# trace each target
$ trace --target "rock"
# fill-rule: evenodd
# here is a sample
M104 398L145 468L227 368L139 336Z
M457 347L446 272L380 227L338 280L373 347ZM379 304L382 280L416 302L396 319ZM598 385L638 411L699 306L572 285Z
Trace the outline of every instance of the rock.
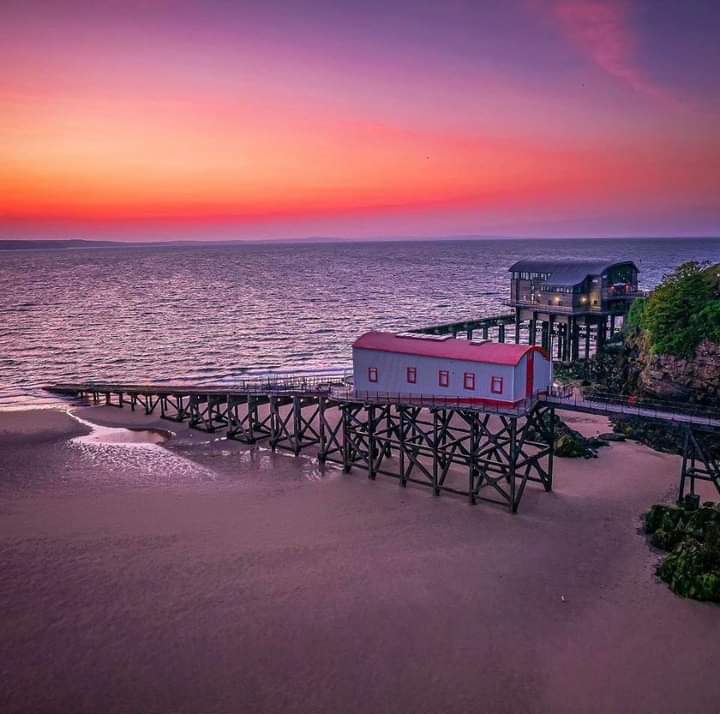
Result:
M654 546L670 552L657 569L658 576L667 583L674 592L685 597L720 602L720 506L708 501L698 508L692 504L689 509L684 501L680 506L656 504L645 515L645 530L651 535L650 540Z
M708 540L707 536L709 535L712 528L720 528L720 511L714 508L705 507L694 510L690 513L687 518L684 525L684 529L687 534L704 541Z
M672 551L683 539L685 534L681 531L677 529L668 531L662 528L658 528L652 535L650 540L653 546L666 551Z
M613 428L617 434L640 442L660 452L682 454L684 435L683 430L672 424L666 424L650 422L638 417L630 416L611 417ZM710 446L712 437L708 437L707 442Z
M563 457L577 458L582 457L591 458L595 456L594 448L604 445L601 441L587 439L579 432L571 428L555 414L553 424L549 423L548 415L544 417L546 423L545 427L549 430L551 426L555 435L554 447L556 456ZM547 437L546 431L541 428L529 427L526 437L528 440L544 442Z
M687 359L670 355L655 354L646 349L641 349L637 360L638 374L638 387L646 394L663 399L678 399L687 402L691 397L694 402L711 404L716 401L720 392L720 345L705 339L697 346L693 359Z
M626 436L621 433L607 432L609 433L603 433L598 435L598 439L608 442L612 442L613 441L617 442L621 442L626 440Z
M685 597L716 602L720 602L720 551L692 538L685 538L663 562L658 569L657 573L661 579L668 583L673 592Z
M571 433L565 433L558 437L555 442L555 455L561 457L569 457L574 458L586 456L588 450L583 440L575 438Z
M680 523L685 513L683 509L678 506L661 504L659 505L653 505L650 510L645 515L644 519L646 532L652 534L661 529L668 531L674 530Z

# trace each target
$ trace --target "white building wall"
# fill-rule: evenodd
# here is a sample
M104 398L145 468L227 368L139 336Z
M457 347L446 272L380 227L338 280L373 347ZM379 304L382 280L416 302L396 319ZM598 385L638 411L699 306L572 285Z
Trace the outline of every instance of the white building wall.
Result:
M354 348L353 353L354 379L355 389L362 392L383 392L455 398L484 399L513 402L526 398L527 361L528 355L524 355L517 366L419 356ZM552 364L537 350L534 354L534 392L543 391L552 384ZM503 377L503 390L501 394L491 392L491 377ZM475 374L475 390L464 389L464 373ZM447 388L439 386L439 370L447 370L449 374L449 384ZM416 367L416 384L407 383L407 367ZM370 382L368 371L371 366L378 370L378 382Z
M515 399L523 399L526 397L527 375L527 363L530 355L526 353L519 362L515 371L515 393L518 395Z
M541 353L535 352L534 377L534 392L543 391L549 389L553 381L553 373L552 360L546 359Z
M453 398L484 399L503 401L517 401L525 397L524 390L519 393L515 386L515 373L519 366L515 368L511 365L501 365L419 356L354 348L353 353L354 381L355 389L359 391L411 394ZM496 394L491 391L491 380L493 376L503 378L503 390L501 394ZM475 374L475 390L464 389L465 372ZM439 370L447 370L449 374L449 384L447 388L439 386ZM412 384L407 382L407 367L416 367L416 383ZM368 380L368 371L371 366L378 370L378 381L374 383Z

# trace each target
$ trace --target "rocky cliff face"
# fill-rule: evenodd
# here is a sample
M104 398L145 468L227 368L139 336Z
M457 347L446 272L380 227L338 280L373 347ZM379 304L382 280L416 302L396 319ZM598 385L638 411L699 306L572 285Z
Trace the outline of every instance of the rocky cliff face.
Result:
M675 399L707 404L720 405L720 345L705 340L697 348L693 358L686 359L669 355L652 354L641 348L633 361L637 374L637 382L640 392L662 399Z

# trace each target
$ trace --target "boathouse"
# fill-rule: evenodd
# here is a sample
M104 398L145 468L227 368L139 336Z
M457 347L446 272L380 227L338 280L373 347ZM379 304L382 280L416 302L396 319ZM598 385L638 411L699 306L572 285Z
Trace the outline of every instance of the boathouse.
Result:
M593 349L601 352L607 339L612 337L621 326L634 300L644 294L638 288L638 268L632 261L522 260L511 266L510 300L505 303L512 308L513 312L417 328L412 332L439 336L464 334L470 341L479 330L484 340L491 339L501 343L511 340L518 344L526 341L532 345L538 344L557 361L566 362L589 358Z
M617 321L624 321L632 303L638 296L638 267L632 261L521 260L511 266L511 305L515 312L516 340L523 322L529 323L529 342L536 343L536 326L540 323L542 330L541 344L552 356L555 352L559 361L578 360L582 333L585 359L590 356L591 333L596 350L601 350L607 337L615 333Z
M538 346L480 341L455 340L449 335L431 335L419 333L394 334L374 331L363 335L353 343L354 388L357 394L370 396L382 393L425 396L435 399L461 400L476 403L488 402L514 404L548 390L552 382L552 364L548 354Z
M511 305L521 311L521 318L530 319L533 312L548 315L599 315L624 314L638 292L638 268L631 262L521 260L511 266Z

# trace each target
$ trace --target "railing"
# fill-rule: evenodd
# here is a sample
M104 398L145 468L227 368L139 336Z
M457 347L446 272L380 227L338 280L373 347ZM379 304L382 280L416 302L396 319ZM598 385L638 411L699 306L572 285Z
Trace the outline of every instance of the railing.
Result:
M420 333L431 333L436 332L443 334L454 331L461 332L470 329L481 329L484 327L495 327L501 324L505 325L513 323L515 319L514 313L507 313L481 318L470 318L447 323L437 324L423 327L411 328L407 332Z
M47 388L52 391L122 392L155 393L181 393L220 394L237 392L248 393L262 393L283 391L328 392L332 387L347 385L352 374L349 369L335 374L282 374L278 373L249 378L226 384L203 384L182 382L172 383L138 384L88 381L86 382L59 384Z
M587 312L591 313L606 312L609 310L603 308L603 303L609 300L617 300L622 298L633 299L645 297L649 294L647 291L637 290L626 292L612 292L608 289L601 292L600 304L596 305L588 302L583 303L581 302L572 305L558 304L552 301L548 304L547 297L543 300L534 300L525 298L513 299L512 298L502 303L511 307L521 307L543 311L570 313Z
M517 402L505 402L493 400L464 399L460 397L441 397L435 394L407 393L384 391L372 391L332 388L330 394L333 399L341 401L388 403L431 408L451 408L521 416L527 413L538 402L536 397L527 398Z
M589 313L598 313L605 312L600 305L596 306L585 304L574 305L574 306L543 302L535 301L537 302L518 300L515 301L511 300L506 302L506 304L513 307L519 307L532 309L538 312L566 313L570 314Z
M700 405L681 405L676 402L599 392L586 392L579 388L565 385L553 386L549 393L540 398L580 410L586 409L611 414L649 418L679 423L692 423L720 427L720 410Z
M352 375L352 371L346 371L341 374L333 375L284 375L276 374L243 380L232 385L232 389L249 390L311 390L321 388L329 388L334 386L347 384L349 379Z
M648 297L649 291L642 290L638 289L629 291L622 291L616 292L611 288L603 291L602 295L603 299L632 298L632 299Z

